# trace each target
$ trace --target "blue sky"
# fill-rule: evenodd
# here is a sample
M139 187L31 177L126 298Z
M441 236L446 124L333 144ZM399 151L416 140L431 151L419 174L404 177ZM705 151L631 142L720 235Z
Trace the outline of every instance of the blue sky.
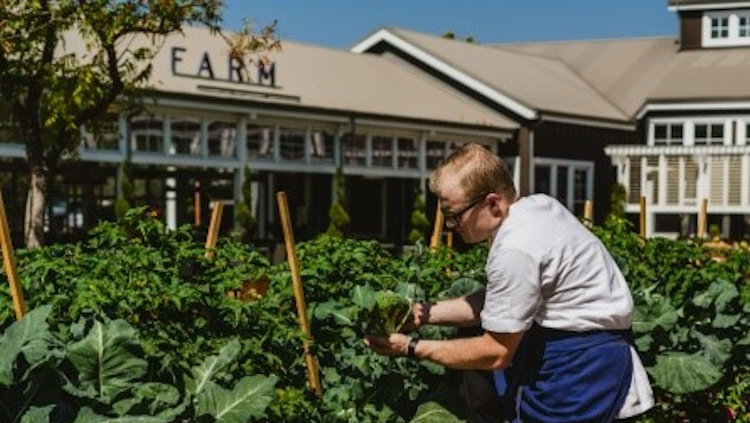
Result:
M429 0L225 0L224 26L229 29L238 29L246 17L261 26L277 19L280 38L339 48L348 48L378 28L384 26L394 26L431 34L441 34L450 30L460 37L473 36L479 43L489 43L664 36L677 36L677 22L676 13L667 11L667 0Z

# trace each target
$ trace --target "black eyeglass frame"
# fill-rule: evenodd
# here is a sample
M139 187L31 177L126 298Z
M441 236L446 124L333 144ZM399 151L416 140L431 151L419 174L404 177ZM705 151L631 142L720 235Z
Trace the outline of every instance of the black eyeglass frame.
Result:
M485 201L488 193L486 193L459 211L454 213L447 213L443 210L444 219L446 226L450 225L450 227L458 227L462 218L463 214L470 210L482 202Z

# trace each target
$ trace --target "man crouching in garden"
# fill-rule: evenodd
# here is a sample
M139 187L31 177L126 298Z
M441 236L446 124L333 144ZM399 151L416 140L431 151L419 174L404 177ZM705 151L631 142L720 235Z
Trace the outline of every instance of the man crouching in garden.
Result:
M612 257L600 241L555 199L542 194L518 198L508 169L500 158L478 144L469 144L454 153L430 176L430 189L440 200L447 228L457 232L465 242L474 243L489 240L491 246L486 264L487 285L485 289L464 297L415 305L413 328L429 324L460 326L480 324L485 332L479 336L447 340L422 340L399 333L385 337L366 337L365 343L378 354L414 357L435 362L454 369L494 370L497 391L502 398L506 415L497 418L517 422L609 422L617 418L628 418L641 413L653 406L653 396L646 373L631 343L632 297L624 278Z

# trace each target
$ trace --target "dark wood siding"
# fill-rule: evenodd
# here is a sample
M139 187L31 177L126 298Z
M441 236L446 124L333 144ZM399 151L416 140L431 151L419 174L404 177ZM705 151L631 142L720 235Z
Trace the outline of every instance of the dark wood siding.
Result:
M642 142L637 131L611 129L543 121L534 128L534 156L539 157L590 161L594 162L594 198L595 222L602 222L609 212L610 206L609 196L612 188L616 181L616 169L612 164L611 160L604 152L605 146L613 144L634 144Z
M684 11L680 13L680 21L681 33L680 37L682 50L700 49L702 46L702 12L698 11Z

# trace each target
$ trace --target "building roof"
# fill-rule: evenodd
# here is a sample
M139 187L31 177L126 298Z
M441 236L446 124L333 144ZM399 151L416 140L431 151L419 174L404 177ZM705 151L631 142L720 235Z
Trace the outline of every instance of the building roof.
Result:
M635 117L637 113L646 103L675 101L682 102L732 101L750 99L750 55L747 48L679 50L679 45L673 37L656 38L519 44L511 45L495 45L499 49L558 58L562 61L630 116Z
M228 98L327 110L453 124L481 126L490 129L514 129L519 126L516 122L462 94L424 76L414 69L369 55L360 55L345 51L281 40L282 50L267 54L275 64L275 78L277 87L243 84L229 81L229 47L221 37L210 34L206 28L190 27L184 29L184 35L175 34L168 37L155 58L150 82L158 91ZM208 54L215 79L197 78L204 55ZM173 47L186 49L176 53L180 60L174 65L181 76L173 73ZM201 75L208 76L205 68Z
M402 29L388 28L377 32L354 48L353 51L365 51L367 46L372 46L381 41L403 43L401 48L412 48L418 54L446 69L457 71L457 78L465 78L502 95L510 102L541 113L581 116L598 119L618 121L627 121L628 117L584 79L558 58L513 51L509 49L501 49L428 35Z

